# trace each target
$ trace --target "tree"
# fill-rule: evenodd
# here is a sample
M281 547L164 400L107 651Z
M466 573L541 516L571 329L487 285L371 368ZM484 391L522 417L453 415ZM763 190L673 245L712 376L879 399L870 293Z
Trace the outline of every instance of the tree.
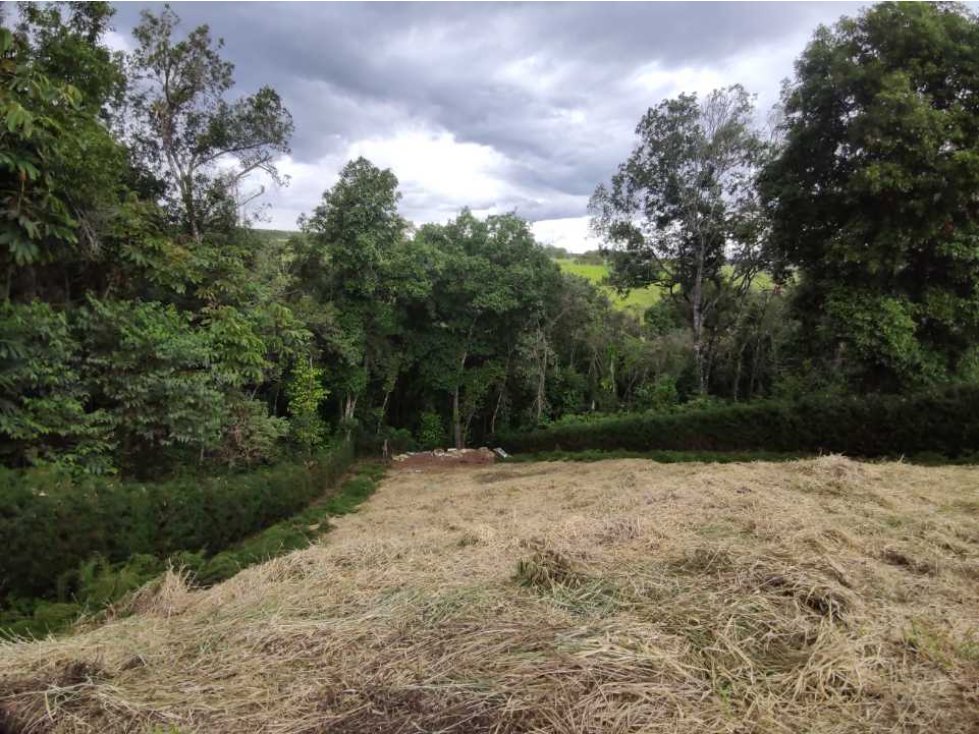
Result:
M91 256L101 245L95 233L100 223L111 217L119 202L119 181L125 169L125 153L100 120L106 97L116 85L117 66L96 41L89 42L84 23L79 22L80 30L71 30L56 11L26 7L27 16L15 33L0 27L0 237L0 267L3 271L3 298L42 296L50 281L40 269L53 264L56 269ZM84 88L89 96L69 81L74 77L64 56L73 54L76 66L92 73ZM60 291L68 278L60 268L54 278ZM96 14L98 4L87 10Z
M772 242L787 265L798 269L800 285L794 309L802 324L800 347L822 374L842 375L850 387L895 390L958 376L979 376L979 248L979 106L976 101L979 88L979 21L959 5L883 3L838 23L832 28L821 27L796 64L795 81L784 91L784 148L762 175L763 195L772 220Z
M207 25L200 26L178 41L173 37L180 18L167 5L159 15L143 10L141 23L132 31L139 45L132 55L132 78L137 82L131 102L139 124L134 138L148 160L168 176L189 235L198 240L208 217L229 218L228 208L240 182L255 171L265 171L277 184L282 182L275 164L276 155L288 152L288 141L293 128L291 116L275 90L265 85L254 94L228 102L224 96L233 85L233 64L220 58L221 40L213 41Z
M63 3L36 3L22 2L18 7L20 19L16 32L28 41L32 49L31 55L35 67L47 75L58 79L78 90L80 95L79 103L108 121L116 114L123 100L127 82L125 75L122 53L112 51L100 42L107 31L115 9L107 2Z
M456 219L445 225L424 225L415 238L436 254L429 320L413 336L414 349L425 384L445 393L450 397L453 440L458 449L464 446L468 427L495 387L502 390L510 367L509 357L516 350L522 335L536 330L544 314L549 292L559 286L560 274L557 267L535 241L526 222L511 214L491 216L482 221L465 209Z
M592 227L603 239L612 264L611 282L622 289L656 284L667 289L671 298L682 301L688 309L699 392L707 392L711 361L708 337L711 321L729 284L742 294L747 291L755 274L763 266L762 227L753 182L767 148L752 127L753 106L750 96L739 86L713 92L701 101L694 95L684 95L665 101L648 111L635 130L640 139L629 159L619 167L609 186L599 186L591 201Z
M399 331L395 303L402 291L426 287L423 282L411 282L398 251L403 243L407 225L398 213L397 179L389 169L380 169L363 157L345 165L336 185L323 194L323 200L310 217L301 222L309 244L300 241L297 256L298 278L319 309L328 304L330 317L316 329L323 349L330 357L331 377L341 404L341 417L345 420L353 419L360 397L364 395L372 379L378 378L391 388L389 376L397 373L399 350L394 342Z

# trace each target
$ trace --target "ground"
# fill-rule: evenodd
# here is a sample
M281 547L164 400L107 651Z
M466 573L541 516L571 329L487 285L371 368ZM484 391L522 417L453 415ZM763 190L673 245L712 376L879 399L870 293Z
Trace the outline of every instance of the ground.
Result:
M190 592L176 573L130 602L116 618L60 639L0 646L0 704L9 731L108 732L911 732L974 733L979 731L979 468L864 464L837 457L785 463L663 465L641 460L393 469L376 495L357 513L340 519L318 545L257 566L212 589Z

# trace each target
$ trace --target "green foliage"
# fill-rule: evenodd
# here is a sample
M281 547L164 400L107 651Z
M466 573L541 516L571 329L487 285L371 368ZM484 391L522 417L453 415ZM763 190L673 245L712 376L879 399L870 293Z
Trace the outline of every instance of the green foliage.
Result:
M328 517L351 512L373 492L384 473L383 465L367 463L358 466L347 480L301 511L213 555L203 552L179 551L166 557L138 554L114 564L98 553L82 563L76 570L62 575L59 594L63 598L71 595L72 601L51 602L40 598L10 598L0 612L0 633L18 635L41 635L59 631L72 623L83 613L92 614L159 577L169 567L189 571L193 585L208 586L232 577L242 569L296 549L306 548L315 537L329 529Z
M353 458L349 441L319 455L309 464L286 464L220 477L184 479L141 484L94 477L75 478L56 469L22 472L0 469L0 540L5 550L0 562L0 597L52 595L60 584L62 598L68 597L101 567L97 564L80 576L75 569L98 553L111 565L141 553L161 559L183 550L214 553L300 510L338 480Z
M508 451L523 452L598 450L659 451L760 451L800 453L835 452L867 457L908 455L931 451L951 458L972 452L979 443L979 385L961 385L904 397L881 395L861 397L806 397L794 402L758 401L742 404L726 404L665 414L633 415L559 425L543 430L502 435L498 439Z
M90 395L80 369L80 346L70 331L66 314L41 301L28 304L0 304L0 436L4 437L0 451L5 463L15 465L42 465L57 461L67 465L80 467L93 473L106 473L111 467L111 417L105 409L86 410Z
M968 373L969 354L979 335L979 252L974 245L979 231L979 212L974 205L979 192L979 118L972 100L979 78L974 49L979 45L979 19L962 6L951 4L880 3L829 28L820 28L796 65L796 80L785 91L784 147L764 173L762 190L772 217L772 240L788 266L797 267L802 277L795 310L803 326L797 349L822 371L837 373L850 388L902 390Z
M0 27L0 149L0 199L4 203L0 215L0 242L10 260L21 266L42 259L42 246L51 241L73 245L78 239L68 192L70 183L54 174L71 154L72 134L77 126L91 125L93 119L81 109L81 93L71 84L51 78L31 63L29 47L23 38L14 36L8 28ZM94 132L89 127L83 134Z
M201 452L216 448L220 440L224 395L216 374L210 368L213 351L207 331L193 327L191 315L157 303L105 302L92 300L79 312L81 329L91 350L84 364L92 376L93 387L102 403L112 405L118 418L123 461L138 465L148 455L160 448L179 445Z
M446 225L424 225L415 237L417 245L431 252L432 301L428 320L420 325L411 342L424 386L449 398L452 414L453 445L463 446L474 415L487 409L494 392L501 398L511 359L527 338L539 337L539 350L523 350L529 370L545 371L548 349L541 327L548 305L561 283L561 272L534 240L527 223L513 215L490 216L481 221L466 210ZM539 393L531 402L541 406L545 397Z
M145 9L133 33L138 45L131 58L131 76L151 82L140 86L130 100L137 120L137 148L147 164L168 180L173 210L179 211L179 218L191 237L198 240L207 229L227 230L235 224L238 203L235 199L239 184L255 171L262 171L278 181L275 156L288 151L288 141L293 128L291 116L274 89L264 86L255 93L230 101L224 97L233 85L233 64L220 57L223 40L213 41L207 25L195 28L182 39L174 38L180 20L167 4L158 15Z
M427 450L431 450L437 448L444 448L446 444L446 433L442 417L436 412L427 411L421 414L417 434L418 442L421 448Z
M0 197L7 208L0 220L0 371L0 433L5 438L0 456L7 467L58 463L79 472L165 476L188 464L236 466L271 462L282 453L287 425L276 402L286 366L305 348L310 335L283 301L281 274L261 258L256 241L233 227L209 228L207 216L197 218L197 239L191 247L156 204L167 186L148 172L155 167L146 150L130 150L114 134L120 110L141 110L152 83L127 86L139 98L122 105L126 83L166 56L195 79L171 100L181 108L170 119L181 145L194 147L192 167L204 172L217 147L235 139L246 147L237 158L261 165L263 120L286 120L269 94L263 92L235 112L219 99L200 100L210 82L202 78L223 65L215 54L204 52L207 30L193 33L195 41L175 52L166 32L177 20L170 11L141 37L155 49L124 73L121 58L101 44L113 10L102 2L74 6L28 5L19 8L17 32L0 31L0 112L4 113L0 162ZM232 120L247 141L225 127Z
M302 224L306 238L294 240L296 268L306 299L301 311L317 312L310 327L328 363L327 377L342 402L341 419L354 419L358 402L373 382L380 382L389 394L400 363L398 340L404 315L395 306L396 300L425 287L423 279L411 277L413 268L398 253L407 225L397 212L397 179L390 170L378 168L362 157L345 165L338 183L323 195L323 201ZM377 425L384 424L383 405L376 415ZM321 313L327 305L326 317Z
M765 265L764 226L754 191L754 178L768 151L753 126L753 100L742 87L713 91L702 100L686 93L649 109L635 130L640 140L628 160L620 166L609 186L599 185L590 203L594 227L604 239L612 265L610 281L621 289L658 285L671 299L683 303L692 338L698 391L705 394L709 384L715 319L730 291L747 292L756 273Z
M320 405L329 393L322 385L323 371L314 367L306 360L299 360L294 366L291 380L286 388L289 400L290 428L293 438L305 453L309 453L324 441L326 435L326 427L319 415Z

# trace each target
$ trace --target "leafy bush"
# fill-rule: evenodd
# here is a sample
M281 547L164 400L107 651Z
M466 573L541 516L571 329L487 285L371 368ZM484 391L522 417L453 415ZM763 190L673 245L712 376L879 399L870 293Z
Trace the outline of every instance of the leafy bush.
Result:
M77 569L61 576L57 603L39 598L16 597L8 599L4 609L0 609L0 633L19 635L44 635L67 627L83 613L93 613L152 581L170 566L188 571L195 585L210 586L232 577L244 568L290 551L306 547L316 536L329 528L327 517L351 512L374 491L384 472L381 464L362 464L340 487L304 510L253 535L208 558L204 552L180 551L165 558L139 553L115 564L99 553L80 564Z
M416 443L409 429L391 427L385 425L376 431L368 430L362 427L356 433L356 447L358 455L370 455L379 456L383 453L386 442L388 454L394 455L415 449Z
M329 430L319 414L320 405L328 395L328 391L323 387L323 370L315 367L308 361L299 359L294 367L292 377L287 386L287 394L289 402L290 428L293 439L303 450L309 453L322 443Z
M111 439L112 417L104 410L86 411L85 406L90 399L86 384L76 365L79 345L70 332L67 315L48 304L37 301L27 304L0 303L0 421L0 459L3 463L41 466L57 462L63 465L82 468L93 474L106 473L111 467L109 456L114 446Z
M187 478L158 483L128 483L102 477L73 477L54 469L17 472L0 468L0 562L0 600L10 596L70 596L99 576L98 561L87 571L81 566L97 555L110 565L143 554L160 560L181 551L199 551L209 556L303 509L329 486L335 485L354 457L351 443L345 442L304 464L286 464L243 473L200 479Z
M429 450L445 446L446 442L446 434L443 420L439 414L434 412L425 412L421 414L418 431L418 444L424 449Z
M908 396L878 395L859 397L806 397L793 402L767 401L713 406L665 414L630 415L586 422L555 425L543 430L502 435L498 441L512 452L607 450L626 450L646 452L655 450L706 451L837 452L866 457L905 455L931 452L952 458L975 451L979 444L979 385L959 385Z

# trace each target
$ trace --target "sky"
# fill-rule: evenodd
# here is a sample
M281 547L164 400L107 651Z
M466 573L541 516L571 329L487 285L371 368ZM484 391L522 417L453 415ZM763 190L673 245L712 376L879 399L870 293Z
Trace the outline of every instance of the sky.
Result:
M447 221L466 205L479 215L513 211L531 222L538 240L579 252L598 246L588 233L587 203L597 184L607 181L635 146L635 126L647 109L670 97L741 83L756 96L760 121L777 101L782 80L793 74L793 64L817 26L860 11L861 3L217 3L174 3L184 33L205 22L225 43L223 54L235 64L236 94L252 93L266 83L279 91L296 124L290 152L279 161L279 169L290 178L287 188L270 187L261 200L268 205L265 227L294 230L300 213L312 211L346 162L360 155L394 171L400 183L402 215L416 223ZM160 10L163 3L119 3L109 44L122 49L132 48L131 30L143 9Z

